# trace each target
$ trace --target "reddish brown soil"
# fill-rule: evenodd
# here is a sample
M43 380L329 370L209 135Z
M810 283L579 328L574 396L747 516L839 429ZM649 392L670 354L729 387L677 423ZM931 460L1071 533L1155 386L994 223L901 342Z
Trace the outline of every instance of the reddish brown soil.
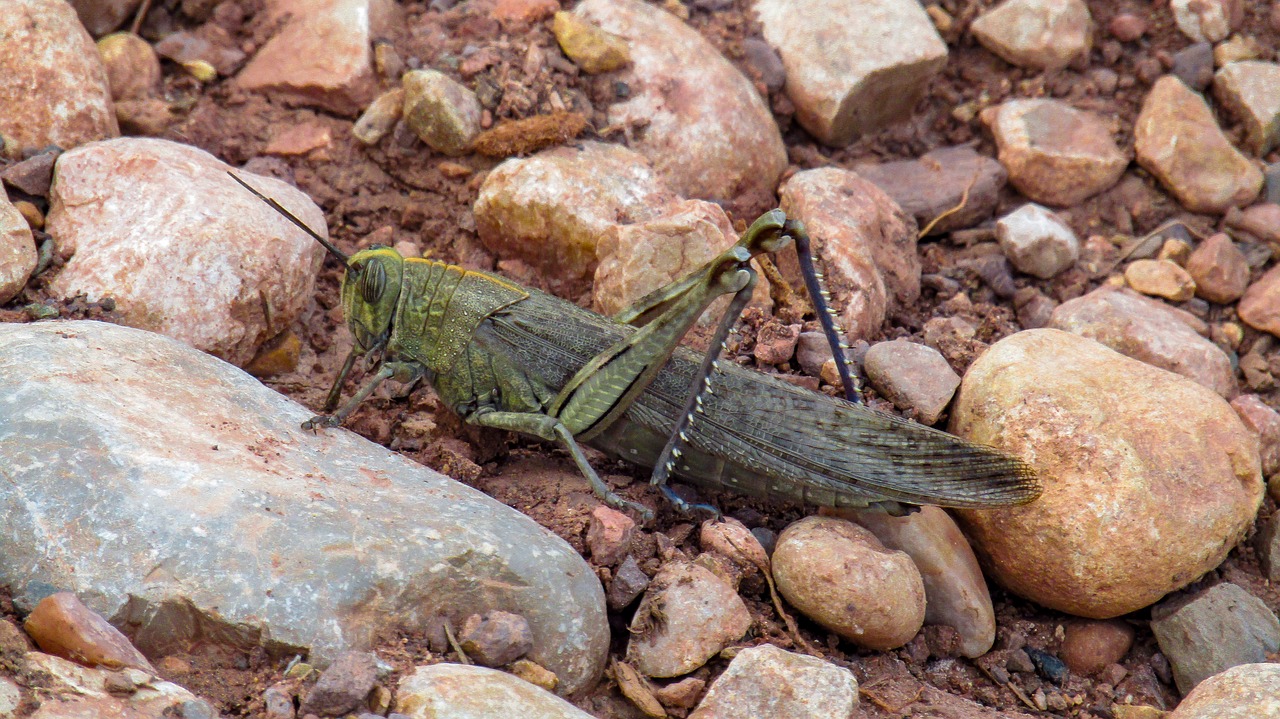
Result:
M332 237L347 251L374 242L414 241L430 256L473 268L506 270L530 285L546 284L520 265L499 264L477 241L470 209L485 173L500 160L474 155L448 160L399 135L367 149L350 136L351 119L283 105L220 81L200 88L175 65L165 64L168 96L189 98L190 112L163 136L198 146L237 166L254 159L291 178L324 208ZM1088 2L1100 28L1117 12L1131 12L1147 19L1150 29L1142 42L1119 44L1101 30L1089 63L1048 74L1013 68L978 46L964 32L968 22L993 1L939 3L956 18L949 63L909 121L836 151L817 144L792 122L792 106L781 93L769 97L796 169L913 157L940 146L969 142L994 157L994 146L977 121L960 121L951 109L971 100L1053 95L1115 119L1122 147L1131 149L1133 121L1151 79L1145 70L1167 68L1169 55L1190 43L1173 28L1165 2ZM946 660L946 633L926 632L902 650L885 653L861 652L802 619L802 634L825 658L854 670L862 684L865 717L925 715L914 701L936 688L1000 710L1036 711L1025 702L1043 692L1065 717L1111 717L1110 703L1124 699L1172 709L1178 698L1141 612L1128 618L1138 629L1138 641L1123 662L1128 674L1117 688L1075 675L1060 686L1031 673L1014 673L1010 686L997 683L984 661ZM597 503L564 454L536 442L462 427L424 388L411 391L382 390L346 423L356 432L491 494L535 519L582 551L589 512ZM493 53L494 62L476 72L452 73L474 88L482 83L502 89L501 100L486 106L493 123L554 112L548 91L558 89L588 121L587 138L606 126L604 109L614 93L611 79L566 73L567 63L548 63L551 73L533 81L525 73L525 49L530 42L558 56L549 20L530 27L504 26L492 18L486 2L473 2L439 13L420 0L404 0L409 20L387 41L413 66L456 69L465 47ZM928 318L960 315L978 327L978 342L948 348L948 358L961 373L984 346L1019 329L1014 309L962 263L975 252L961 244L932 240L920 245L925 274L955 282L970 300L942 302L930 281L916 306L886 321L882 337L919 337ZM298 370L267 384L318 410L349 342L337 302L340 268L330 257L318 281L316 301L295 329L305 346ZM1201 231L1213 229L1217 219L1185 213L1141 171L1133 170L1117 187L1063 213L1082 236L1139 235L1174 217ZM261 713L261 692L281 677L282 660L197 650L169 677L215 702L229 716ZM1025 645L1055 654L1069 617L1037 607L992 588L1000 630L996 649ZM732 0L728 9L707 11L719 2L691 2L689 22L749 74L740 41L760 31L743 0ZM697 553L691 521L664 508L655 523L638 534L636 555L647 572L677 552ZM332 146L303 157L262 158L273 132L304 122L320 123L332 130ZM701 495L749 525L779 530L802 514L800 508L767 505L726 494ZM1252 550L1244 545L1202 583L1222 577L1245 584L1274 610L1280 610L1280 594L1261 579ZM1035 286L1059 301L1082 295L1105 277L1109 257L1098 257L1105 271L1089 274L1086 261L1048 283L1018 276L1016 286ZM793 646L762 587L745 586L744 595L759 623L749 642ZM601 718L641 716L607 679L578 703ZM665 508L657 493L635 479L643 473L596 456L597 465L628 497ZM422 637L397 637L378 649L400 669L440 658ZM261 43L273 30L253 20L260 0L238 0L246 20L233 23L236 13L218 13L236 41ZM1268 23L1269 3L1245 0L1245 29L1273 56L1279 37ZM58 261L0 312L0 321L26 321L25 304L46 301L45 282L58 271ZM180 3L157 1L143 34L170 27L196 27L197 21L166 9ZM101 304L55 303L62 317L114 318ZM1089 72L1104 66L1119 74L1119 91L1102 97ZM748 365L753 333L766 318L749 320L738 360ZM617 653L625 647L625 614L611 616ZM717 658L695 675L712 680L728 662ZM1023 201L1007 189L1001 212ZM1249 330L1242 353L1257 336ZM1225 128L1237 140L1241 128Z

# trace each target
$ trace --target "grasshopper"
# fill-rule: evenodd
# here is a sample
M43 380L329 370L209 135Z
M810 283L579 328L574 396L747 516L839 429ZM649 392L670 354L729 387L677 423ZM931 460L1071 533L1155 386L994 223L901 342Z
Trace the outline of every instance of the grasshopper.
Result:
M654 468L651 479L679 510L692 509L665 484L669 474L711 488L725 488L749 495L831 507L879 507L895 515L915 504L984 508L1031 502L1041 490L1032 469L1016 457L860 404L848 367L840 367L848 399L832 398L717 359L757 280L750 259L795 241L805 251L809 241L802 225L776 209L760 217L734 246L683 279L646 296L612 319L496 275L423 258L404 258L392 248L376 245L349 256L280 206L232 174L233 178L324 246L346 269L341 288L344 316L355 341L328 395L323 414L304 422L305 430L337 426L387 378L406 383L425 378L443 402L470 424L518 432L563 445L604 503L652 517L650 509L623 499L605 485L582 452L582 442L628 462ZM711 302L722 295L733 295L704 358L677 344ZM808 252L801 252L808 288L836 357L845 357ZM382 355L375 374L336 412L344 382L358 355Z

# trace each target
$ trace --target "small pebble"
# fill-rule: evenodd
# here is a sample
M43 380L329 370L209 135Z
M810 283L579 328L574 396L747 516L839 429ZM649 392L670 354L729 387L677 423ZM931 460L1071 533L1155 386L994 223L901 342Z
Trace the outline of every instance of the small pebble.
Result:
M349 651L339 654L320 676L303 701L299 710L303 714L312 713L325 716L341 716L362 706L376 682L376 657L370 652Z
M503 666L528 653L533 648L533 636L527 620L519 614L494 610L481 615L475 614L466 617L457 637L464 652L478 664L491 667Z
M606 598L609 609L619 610L628 606L647 589L650 579L641 569L633 556L627 556L614 573L608 587Z
M1059 653L1061 659L1072 672L1087 676L1095 674L1121 661L1131 648L1135 635L1133 627L1123 621L1080 621L1068 625Z
M1192 298L1196 291L1196 283L1188 272L1170 260L1137 260L1125 268L1124 277L1129 286L1140 293L1164 298L1176 302L1183 302Z
M627 556L636 527L634 520L623 513L603 505L593 510L589 521L586 538L586 543L592 557L599 565L612 566Z
M1131 42L1140 39L1145 33L1147 29L1146 21L1139 16L1128 13L1121 13L1114 16L1108 24L1108 29L1111 35L1122 42Z
M127 667L134 667L150 672L156 671L123 634L102 617L82 603L74 593L58 592L42 599L26 618L23 628L43 651L91 667L99 666L113 669Z

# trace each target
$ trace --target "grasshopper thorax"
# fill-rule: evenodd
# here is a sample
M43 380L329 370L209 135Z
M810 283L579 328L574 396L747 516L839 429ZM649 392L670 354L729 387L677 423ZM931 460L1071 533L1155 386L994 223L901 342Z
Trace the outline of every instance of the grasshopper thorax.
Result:
M376 245L351 256L348 260L341 291L344 316L357 344L362 351L368 351L386 341L392 328L402 284L404 258L393 248Z

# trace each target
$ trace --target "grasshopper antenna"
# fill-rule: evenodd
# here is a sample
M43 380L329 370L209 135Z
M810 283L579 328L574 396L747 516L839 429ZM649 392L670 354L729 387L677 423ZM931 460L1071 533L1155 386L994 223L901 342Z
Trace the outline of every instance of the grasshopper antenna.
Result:
M322 237L289 211L282 206L275 200L264 195L231 172L227 172L229 176L238 183L301 229L318 242L330 253L339 259L345 265L349 262L349 257L335 246L331 241Z

